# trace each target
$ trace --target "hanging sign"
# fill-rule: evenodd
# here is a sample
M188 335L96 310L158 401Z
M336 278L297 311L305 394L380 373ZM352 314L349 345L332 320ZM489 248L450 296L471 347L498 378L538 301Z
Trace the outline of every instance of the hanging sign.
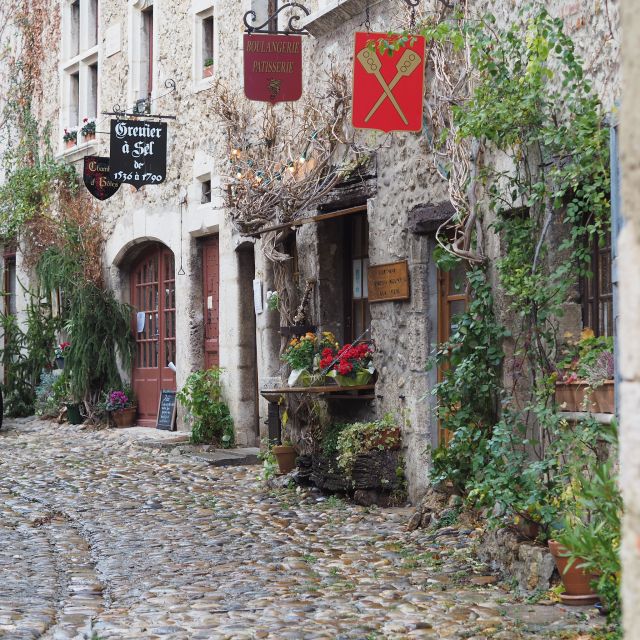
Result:
M118 190L120 186L120 182L116 182L109 177L110 165L110 159L105 157L89 156L84 156L84 162L83 179L86 187L91 194L96 198L100 200L106 200L115 194Z
M302 94L302 37L287 35L283 36L277 35L244 34L244 88L246 97L251 100L269 102L273 103L299 100Z
M162 183L166 176L167 132L167 124L162 122L134 120L111 120L110 152L110 170L109 177L113 180L131 184L137 189L145 185L152 185Z
M408 261L399 261L401 262L390 263L372 266L368 266L368 298L370 303L377 302L406 300L410 299L410 292L408 266Z
M410 36L408 43L390 56L387 52L381 53L377 47L377 41L384 39L389 40L389 34L357 32L355 38L354 72L352 122L354 127L360 129L372 129L385 132L396 131L409 131L416 132L422 129L423 98L424 92L425 40L423 36Z

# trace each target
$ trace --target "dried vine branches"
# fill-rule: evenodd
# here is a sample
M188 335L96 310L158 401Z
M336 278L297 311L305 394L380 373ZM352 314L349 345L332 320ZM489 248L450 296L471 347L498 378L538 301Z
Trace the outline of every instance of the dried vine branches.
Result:
M269 104L253 115L245 101L220 82L214 87L217 95L216 109L226 131L228 149L227 202L233 224L242 234L252 234L270 225L291 222L309 210L357 167L367 153L364 147L356 145L348 125L350 96L346 75L331 70L328 74L327 82L315 92L308 92L302 102L275 107ZM275 249L281 238L271 233L264 243L267 255L275 260L287 259ZM259 133L251 134L252 128Z

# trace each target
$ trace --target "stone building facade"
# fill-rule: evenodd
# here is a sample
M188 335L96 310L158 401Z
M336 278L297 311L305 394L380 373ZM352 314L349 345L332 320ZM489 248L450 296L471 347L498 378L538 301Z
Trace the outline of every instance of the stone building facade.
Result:
M256 446L266 430L267 404L260 396L260 388L281 384L279 317L266 309L266 292L274 289L273 268L262 252L260 238L240 236L229 220L226 188L230 168L225 133L213 108L215 82L221 79L241 95L243 13L253 8L260 18L266 16L268 0L59 0L54 9L60 12L59 46L45 62L45 101L40 105L39 120L54 123L54 141L59 157L80 167L84 155L109 156L109 119L105 114L151 96L151 113L176 116L169 123L168 169L165 183L136 190L127 184L100 207L108 234L104 258L109 283L122 299L146 314L145 330L138 334L138 363L130 373L139 395L145 396L140 417L143 424L153 424L159 389L181 387L190 372L214 363L224 368L225 393L235 421L237 443ZM447 212L447 186L433 169L421 135L395 134L379 147L358 186L336 190L308 212L362 210L297 229L298 287L311 277L317 279L310 306L310 321L320 328L333 330L341 342L350 340L369 323L377 351L375 359L378 374L374 398L343 409L350 415L378 417L390 412L401 424L410 495L414 500L426 489L429 463L428 446L438 445L439 437L431 390L438 375L425 367L442 335L442 306L456 301L443 298L443 281L432 259L438 218ZM373 32L408 28L411 13L403 0L308 0L311 15L300 22L312 35L304 40L304 89L312 86L332 65L350 77L354 31L364 30L367 14ZM549 1L549 9L564 18L594 78L604 104L611 108L617 96L617 7L613 0L576 0L559 6ZM412 295L408 301L368 303L362 294L354 298L352 265L344 261L347 254L375 265L407 260ZM65 128L81 125L85 117L97 119L97 136L66 149L62 137ZM509 22L520 3L477 1L478 10L492 9L501 21ZM439 10L438 0L425 0L422 13ZM144 307L139 292L151 291L152 303ZM286 105L274 107L275 118L285 118ZM253 116L258 118L264 105L250 104ZM211 76L205 69L206 60L213 59ZM254 283L261 299L255 310ZM176 90L171 92L166 81L175 80ZM362 319L356 324L353 314L356 307ZM170 360L177 366L175 375L167 366Z

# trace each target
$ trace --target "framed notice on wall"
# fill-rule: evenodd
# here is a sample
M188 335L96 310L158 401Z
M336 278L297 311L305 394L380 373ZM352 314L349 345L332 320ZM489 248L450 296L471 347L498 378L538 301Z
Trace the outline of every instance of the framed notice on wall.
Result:
M410 299L410 289L408 267L408 261L398 262L369 266L368 271L368 292L369 302L400 301Z

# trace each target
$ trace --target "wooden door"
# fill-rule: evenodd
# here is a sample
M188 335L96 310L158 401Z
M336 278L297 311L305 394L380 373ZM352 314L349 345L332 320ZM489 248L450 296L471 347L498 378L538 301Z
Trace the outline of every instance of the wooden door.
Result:
M131 274L131 303L134 308L133 322L136 345L132 379L133 388L138 402L138 423L144 426L155 426L160 393L162 389L176 390L175 373L168 367L169 361L175 364L176 354L175 340L176 332L175 309L175 263L173 253L163 245L154 245L142 255L134 265ZM142 331L138 331L138 313L144 313L144 324Z
M203 256L202 262L203 266L204 338L204 361L206 369L219 366L219 237L215 235L205 239L202 246Z
M460 262L450 271L438 270L438 343L442 344L449 341L454 328L455 317L465 311L468 303L466 292L466 275L464 263ZM447 445L452 436L452 432L446 429L439 423L438 430L438 444ZM445 369L441 366L438 370L438 382L442 381Z

